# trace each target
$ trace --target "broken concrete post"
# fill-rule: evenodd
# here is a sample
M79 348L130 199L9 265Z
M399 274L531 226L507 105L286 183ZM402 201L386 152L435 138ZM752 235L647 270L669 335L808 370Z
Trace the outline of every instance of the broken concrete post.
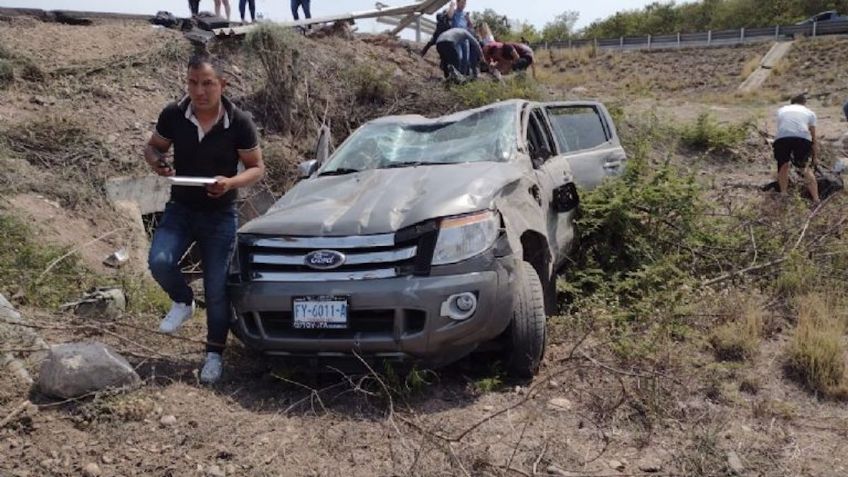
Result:
M38 386L42 393L63 399L74 398L109 388L131 387L139 384L140 378L131 365L111 347L100 343L71 343L53 346L48 357L42 365L38 381Z

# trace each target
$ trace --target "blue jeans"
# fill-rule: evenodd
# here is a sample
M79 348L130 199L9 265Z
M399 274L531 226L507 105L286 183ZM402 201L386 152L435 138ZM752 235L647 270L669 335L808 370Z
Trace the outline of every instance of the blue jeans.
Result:
M291 0L291 8L294 20L299 20L298 7L302 6L306 19L311 19L310 4L310 0Z
M468 40L463 40L457 45L459 50L460 62L460 66L459 71L464 75L469 75L471 66L470 50L470 44Z
M179 262L192 243L196 241L202 262L207 320L207 351L221 352L224 348L229 330L231 317L231 308L226 286L228 269L234 248L237 226L237 213L234 205L218 210L195 210L175 202L169 202L155 233L148 260L150 270L154 278L174 302L189 304L193 299L193 292L186 282L179 268Z

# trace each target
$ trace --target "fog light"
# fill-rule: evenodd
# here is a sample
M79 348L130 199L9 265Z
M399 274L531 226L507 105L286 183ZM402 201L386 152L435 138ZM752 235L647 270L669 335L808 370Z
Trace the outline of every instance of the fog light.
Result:
M458 294L452 295L445 300L441 307L441 316L456 320L464 320L472 316L476 310L477 306L477 298L475 294L470 292L465 292Z

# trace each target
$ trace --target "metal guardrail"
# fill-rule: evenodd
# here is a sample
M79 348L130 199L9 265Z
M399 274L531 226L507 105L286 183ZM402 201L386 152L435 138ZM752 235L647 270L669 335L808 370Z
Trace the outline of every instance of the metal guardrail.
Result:
M772 27L712 31L693 33L681 33L670 35L592 39L573 39L533 44L534 48L577 48L591 46L608 49L633 49L674 48L694 46L728 45L759 41L792 39L798 36L804 36L813 37L840 34L848 34L848 20L837 21L819 22L802 25L776 26Z

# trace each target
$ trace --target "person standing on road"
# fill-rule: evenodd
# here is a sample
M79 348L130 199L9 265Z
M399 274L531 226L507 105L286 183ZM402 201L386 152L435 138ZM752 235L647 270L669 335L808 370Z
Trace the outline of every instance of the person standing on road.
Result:
M219 17L221 16L221 7L223 2L223 4L227 20L230 20L231 13L231 9L230 5L229 0L215 0L215 15Z
M187 94L182 100L170 104L160 113L155 129L144 151L145 160L159 176L214 177L215 182L204 187L172 186L170 199L154 235L149 255L149 268L154 278L173 301L171 308L159 326L161 332L171 334L192 317L195 305L192 289L187 285L180 271L180 260L192 243L196 242L202 262L207 315L207 352L200 376L202 382L211 384L219 380L222 372L222 355L230 327L231 308L226 289L228 267L234 250L237 224L236 189L254 184L263 177L265 170L256 127L248 114L239 109L222 94L227 84L221 65L211 55L203 53L191 57L187 69ZM173 166L166 161L166 153L173 147ZM244 167L243 172L238 172L239 161Z
M246 7L249 3L249 10L251 19L251 23L255 22L255 0L240 0L239 5L239 9L242 23L245 23L246 15Z
M302 7L304 13L305 19L311 19L311 9L310 5L312 0L291 0L291 10L295 21L300 20L298 11L299 7Z
M818 164L816 150L816 128L817 118L814 112L806 107L806 98L803 93L792 98L789 105L781 107L777 113L777 133L773 148L774 154L778 167L778 184L780 193L785 194L788 189L790 163L800 170L814 204L820 203L817 183L813 170L809 166L810 159L814 169Z
M190 12L193 17L198 15L199 11L199 8L200 0L188 0L190 11Z

